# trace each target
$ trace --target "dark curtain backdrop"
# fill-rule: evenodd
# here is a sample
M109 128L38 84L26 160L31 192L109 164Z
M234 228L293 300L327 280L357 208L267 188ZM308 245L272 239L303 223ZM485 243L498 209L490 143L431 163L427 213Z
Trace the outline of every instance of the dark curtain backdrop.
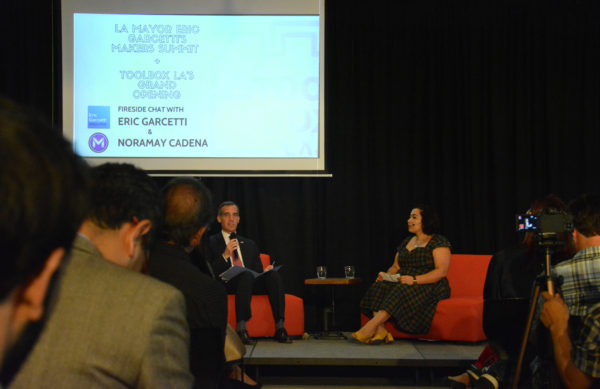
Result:
M454 253L491 253L516 241L514 214L525 211L532 199L553 192L567 201L583 192L599 192L597 153L600 137L600 2L591 0L501 1L464 1L430 0L353 2L326 0L326 125L327 165L334 178L203 178L218 202L231 198L241 206L240 233L252 238L280 264L289 291L306 298L309 328L314 324L313 302L325 291L304 289L303 279L314 276L315 265L325 264L333 276L342 276L342 265L353 264L366 284L356 290L339 291L342 320L350 329L357 325L355 306L367 283L391 264L396 246L406 234L406 219L414 203L430 203L439 211L444 233L452 242ZM60 75L53 62L52 2L33 7L18 0L3 1L2 30L1 92L39 109L59 124L56 98L61 92L52 88L52 76ZM349 307L344 318L344 304Z

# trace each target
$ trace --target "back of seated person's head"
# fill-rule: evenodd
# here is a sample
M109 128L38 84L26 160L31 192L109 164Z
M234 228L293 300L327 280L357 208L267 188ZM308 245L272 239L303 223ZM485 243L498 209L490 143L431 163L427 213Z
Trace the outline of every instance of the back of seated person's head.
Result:
M529 209L526 213L530 215L537 215L549 211L557 211L565 215L567 214L567 207L563 201L557 196L553 194L549 194L533 201ZM561 242L556 248L552 257L552 263L555 264L564 260L571 258L574 253L574 249L571 234L562 232L557 234L557 241ZM534 232L528 231L525 235L522 242L527 248L529 252L533 252L539 248L539 239Z
M594 194L583 194L569 203L568 210L573 217L573 224L575 229L584 236L589 238L600 234L600 195Z
M208 189L199 180L189 177L177 177L168 182L162 191L165 202L164 231L166 240L174 243L179 246L187 249L198 245L207 225L213 220L211 195Z
M107 163L91 168L92 181L91 190L91 207L85 222L93 223L99 230L114 231L121 229L125 224L131 224L146 223L149 228L145 229L140 237L143 250L148 251L153 242L156 234L162 224L162 198L157 184L144 171L129 164ZM113 258L105 258L115 262Z
M2 250L2 259L0 263L0 304L4 305L13 302L12 319L18 320L17 328L12 328L13 338L6 336L6 326L12 324L0 321L0 366L4 349L10 343L15 341L16 335L26 322L41 318L40 310L32 317L22 316L19 310L19 300L28 298L26 290L45 274L51 258L62 259L62 254L68 250L87 211L88 201L88 166L72 151L72 147L61 135L33 113L26 111L8 100L0 98L0 180L2 187L0 191L0 246ZM29 308L34 308L28 300Z

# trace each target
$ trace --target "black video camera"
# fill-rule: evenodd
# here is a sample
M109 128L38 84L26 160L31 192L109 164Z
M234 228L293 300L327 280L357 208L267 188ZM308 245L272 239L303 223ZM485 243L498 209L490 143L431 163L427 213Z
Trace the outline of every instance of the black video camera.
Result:
M573 231L573 215L565 214L555 209L548 209L534 215L528 214L516 215L516 227L517 231L534 232L540 238L553 238L559 233L569 233Z

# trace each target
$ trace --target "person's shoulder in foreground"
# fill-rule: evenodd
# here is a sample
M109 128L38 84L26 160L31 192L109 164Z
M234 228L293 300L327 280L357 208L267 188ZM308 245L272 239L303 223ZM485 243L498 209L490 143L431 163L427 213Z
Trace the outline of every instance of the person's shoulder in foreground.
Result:
M73 153L71 145L55 130L35 114L0 96L0 187L0 245L2 252L0 263L0 367L2 371L0 386L18 369L22 355L27 353L36 338L23 336L32 326L38 328L45 314L45 297L52 284L52 279L72 241L87 210L88 202L88 169L83 160ZM24 338L30 339L23 343Z
M191 386L191 378L187 370L187 347L188 337L183 296L172 287L151 278L120 267L103 259L92 244L83 238L78 237L66 264L57 293L59 297L51 310L49 319L37 345L9 388L54 387L152 387L183 388Z
M92 169L91 209L79 229L79 233L53 296L47 323L36 346L10 387L137 387L182 388L191 387L193 379L189 371L189 333L185 316L185 304L182 294L173 287L134 271L143 267L147 252L147 247L152 241L151 230L160 228L161 202L155 183L142 171L130 165L106 164Z

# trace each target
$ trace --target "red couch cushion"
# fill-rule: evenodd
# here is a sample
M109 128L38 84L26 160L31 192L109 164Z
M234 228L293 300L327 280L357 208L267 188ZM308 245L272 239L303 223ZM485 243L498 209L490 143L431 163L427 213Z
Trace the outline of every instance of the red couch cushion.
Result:
M272 337L275 333L275 324L269 300L267 295L253 295L251 302L251 306L252 318L245 324L250 337ZM290 336L302 336L304 333L304 311L303 300L296 296L285 294L285 317L284 326ZM228 322L235 330L237 321L235 310L235 295L228 295ZM260 257L263 267L263 269L270 264L270 255L261 253Z
M275 333L275 324L269 300L267 295L253 295L251 302L251 309L252 315L251 319L247 321L246 326L249 336L254 337L272 337ZM284 326L290 336L301 336L304 332L304 313L303 300L296 296L285 294L285 317ZM236 328L235 295L228 295L228 323L234 328Z
M491 259L491 255L452 254L451 261L447 276L451 289L451 298L458 297L483 297L483 289L489 263Z
M263 267L263 271L269 264L270 266L270 255L261 253L260 255L260 259Z

